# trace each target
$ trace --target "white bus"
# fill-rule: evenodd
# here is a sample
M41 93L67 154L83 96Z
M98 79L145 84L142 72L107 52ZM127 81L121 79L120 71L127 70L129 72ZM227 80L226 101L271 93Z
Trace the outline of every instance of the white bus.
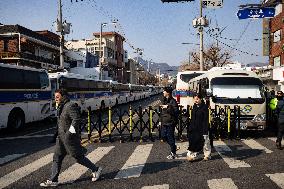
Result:
M207 73L192 79L188 82L193 92L199 93L203 96L209 97L209 103L211 108L214 109L216 104L217 105L223 108L225 105L230 106L230 109L234 109L235 104L236 105L240 106L240 115L241 119L240 124L242 130L264 130L266 126L266 104L265 100L263 83L255 73L250 71L240 70L217 70L213 71L208 71Z
M26 124L25 123L42 120L50 116L51 114L52 97L50 84L47 72L43 70L19 66L4 64L0 63L0 73L1 77L0 84L0 128L18 129Z
M189 83L188 83L190 80L203 74L207 72L205 71L181 71L183 72L178 72L177 77L176 89L174 92L174 96L179 104L183 106L183 110L187 108L187 105L189 105L193 104L193 100L191 91L189 87Z
M70 99L76 102L80 106L82 111L86 111L89 107L92 110L97 110L101 107L111 107L120 104L128 103L129 102L142 99L147 97L146 93L150 93L146 90L146 86L138 85L125 84L119 83L115 81L105 80L95 80L90 78L86 78L82 75L66 72L58 72L54 73L49 73L52 89L53 93L57 89L67 89Z

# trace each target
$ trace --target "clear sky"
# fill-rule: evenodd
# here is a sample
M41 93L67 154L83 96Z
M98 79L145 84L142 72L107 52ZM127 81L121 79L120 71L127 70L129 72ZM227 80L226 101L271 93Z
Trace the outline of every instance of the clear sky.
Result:
M163 3L159 0L78 0L78 2L69 0L62 0L63 8L63 16L66 21L72 23L72 32L67 36L67 40L74 39L87 39L92 38L92 32L100 32L100 23L105 22L111 22L112 17L118 19L119 27L115 28L111 25L105 27L103 31L116 31L123 34L134 47L144 49L143 59L151 60L158 63L165 62L171 65L180 65L181 61L188 60L188 52L198 50L198 45L183 45L182 42L199 43L199 38L197 34L197 30L192 26L192 20L199 15L199 0L193 2L183 3ZM213 38L209 36L208 30L217 27L224 29L219 40L227 45L238 49L249 54L243 53L237 50L232 50L233 56L232 60L240 62L244 64L255 62L259 62L268 63L268 57L262 57L262 20L239 20L236 15L239 5L250 3L259 3L261 0L224 0L224 7L217 9L204 9L203 12L211 22L209 28L206 29L204 44L207 46L215 42ZM18 24L23 26L32 30L49 30L55 32L55 23L58 12L58 0L0 0L0 23L11 25ZM130 55L134 56L133 51L127 43L123 46L128 50ZM231 50L231 49L219 42L221 47Z

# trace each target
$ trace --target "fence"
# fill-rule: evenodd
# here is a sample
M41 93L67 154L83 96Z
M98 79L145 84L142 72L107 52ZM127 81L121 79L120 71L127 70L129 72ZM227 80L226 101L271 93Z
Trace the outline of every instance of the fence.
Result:
M105 110L101 109L95 113L88 110L86 118L85 118L81 128L81 133L87 133L87 138L89 141L94 138L101 142L106 140L112 142L118 138L120 142L127 141L137 141L161 139L161 126L159 123L159 119L161 111L161 107L154 107L150 106L143 110L141 106L137 109L133 109L130 105L128 111L124 111L120 109L114 109L110 108ZM240 107L236 106L232 110L228 105L223 108L215 105L215 109L208 109L209 113L209 133L211 142L215 139L230 138L228 139L236 138L240 138ZM188 106L185 110L180 105L179 110L179 114L177 119L176 128L177 138L180 140L184 140L187 136L191 118L192 107Z

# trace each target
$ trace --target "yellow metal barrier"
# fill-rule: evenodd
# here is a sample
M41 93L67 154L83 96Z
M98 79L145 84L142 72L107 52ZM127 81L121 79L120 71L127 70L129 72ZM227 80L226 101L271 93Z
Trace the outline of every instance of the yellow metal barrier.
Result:
M150 132L153 133L153 111L151 107L150 110Z
M130 129L130 134L132 134L132 123L133 117L132 108L131 105L129 111L130 119L130 123L129 121Z
M91 134L91 122L90 113L91 111L88 107L88 128L87 126L88 136L92 135Z
M231 128L230 127L230 115L231 113L230 106L228 106L227 114L228 116L228 135L230 135Z
M109 107L108 116L109 114L108 119L108 130L110 136L111 134L111 124L112 116L112 112L111 107Z

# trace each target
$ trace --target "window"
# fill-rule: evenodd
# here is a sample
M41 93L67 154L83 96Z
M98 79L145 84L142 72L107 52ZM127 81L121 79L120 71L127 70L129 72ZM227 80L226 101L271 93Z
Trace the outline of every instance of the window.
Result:
M41 89L43 89L49 86L49 81L48 74L44 72L41 72L39 76L40 78L40 85Z
M276 56L278 57L274 57L273 61L273 65L276 67L280 67L281 63L280 65L280 56Z
M273 35L273 42L277 42L281 40L281 30L278 30L274 32Z
M25 85L27 89L37 89L41 88L40 78L39 76L39 72L31 71L26 71L28 72L24 72L24 77Z
M2 78L1 77L0 84L0 89L25 89L24 76L23 72L21 70L17 69L10 68L0 67L0 74Z

